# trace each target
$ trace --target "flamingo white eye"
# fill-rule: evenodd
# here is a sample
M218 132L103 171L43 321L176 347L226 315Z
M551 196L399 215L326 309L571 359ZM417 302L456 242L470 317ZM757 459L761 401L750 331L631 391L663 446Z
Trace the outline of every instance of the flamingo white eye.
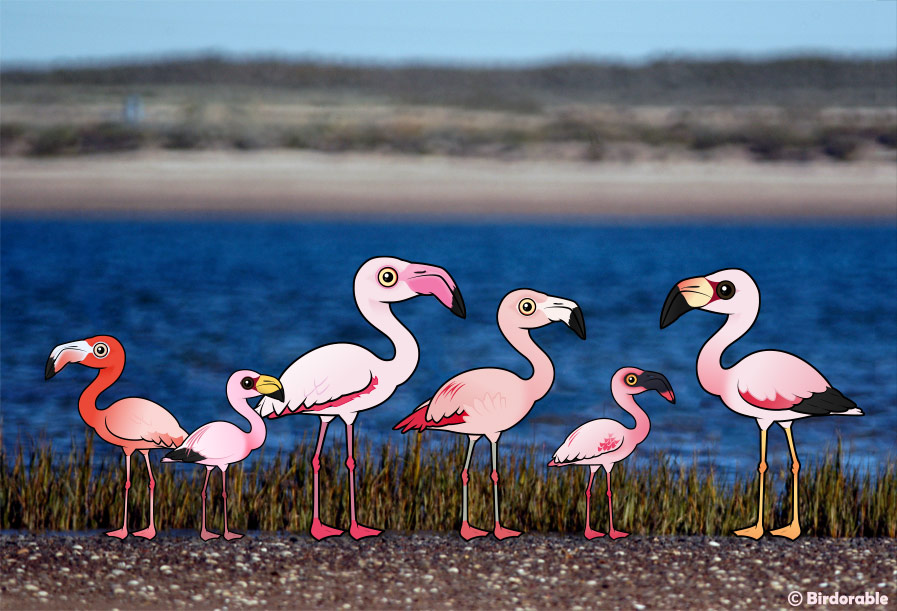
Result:
M109 352L109 348L107 344L103 342L98 342L93 348L93 354L98 358L105 358Z
M535 301L529 298L525 298L519 302L518 307L519 312L526 316L530 316L536 311L536 306Z
M638 377L633 374L628 374L625 379L626 384L630 386L635 386L638 380L637 378Z
M385 287L391 287L395 285L398 279L397 272L393 268L389 267L384 267L378 274L378 280L381 285Z
M730 299L734 296L735 292L735 288L733 283L729 281L722 281L717 285L716 290L717 296L721 299L726 300Z
M250 377L244 377L241 381L241 385L244 389L248 390L253 388L254 384L254 380Z

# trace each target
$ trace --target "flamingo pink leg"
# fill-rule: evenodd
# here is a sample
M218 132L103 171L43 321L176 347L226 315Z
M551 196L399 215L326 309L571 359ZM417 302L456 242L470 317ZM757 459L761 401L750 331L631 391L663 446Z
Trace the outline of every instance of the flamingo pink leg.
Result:
M227 520L227 498L226 475L226 466L220 469L222 477L222 495L224 506L224 531L223 535L226 540L232 540L241 538L245 535L229 531Z
M353 425L346 423L346 436L348 457L346 461L346 465L348 469L350 500L350 520L351 518L350 534L355 540L372 536L377 536L383 531L358 524L356 519L355 500L355 463L353 455L354 442Z
M630 533L615 530L613 523L612 502L611 479L610 470L606 468L607 484L607 493L609 508L609 519L610 525L609 536L613 539L622 538L628 536Z
M320 521L319 514L319 481L320 459L321 452L329 421L322 418L315 453L312 460L313 474L313 519L311 529L311 535L317 540L321 540L328 537L341 535L344 531L324 524Z
M214 467L210 466L207 466L206 478L201 492L202 504L202 514L201 531L200 535L202 539L208 541L208 540L218 538L220 534L208 531L206 527L206 504L208 483L210 475Z
M123 448L126 460L126 480L124 488L124 515L122 528L112 531L107 532L106 535L120 539L124 539L128 535L127 524L129 490L131 485L130 476L130 460L132 452Z
M468 472L474 446L479 437L478 435L470 435L467 455L461 477L462 481L462 526L460 532L461 536L466 540L470 540L478 537L487 536L489 532L470 526L468 519L468 483L469 481Z
M596 538L604 536L604 533L592 529L590 523L590 499L592 486L595 474L599 467L590 467L590 473L587 487L585 492L586 500L586 516L585 537L590 540Z
M492 475L494 495L494 535L500 540L507 538L520 536L521 532L506 528L501 526L499 516L499 475L497 469L497 441L492 441L492 464L493 468Z
M146 465L149 477L149 501L150 523L147 528L133 533L134 536L140 537L148 539L152 539L156 536L156 531L154 523L154 491L155 483L148 454L149 450L140 450L145 460Z

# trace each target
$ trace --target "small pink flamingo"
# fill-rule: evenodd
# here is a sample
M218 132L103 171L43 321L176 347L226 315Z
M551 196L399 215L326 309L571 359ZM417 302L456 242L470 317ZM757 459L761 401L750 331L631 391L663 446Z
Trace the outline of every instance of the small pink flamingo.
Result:
M219 534L208 531L206 527L206 495L210 473L217 466L222 474L222 495L224 506L224 539L229 540L243 538L242 534L229 531L227 516L226 471L230 465L240 462L265 442L266 428L264 421L248 403L248 399L264 395L282 401L284 397L283 387L278 379L248 370L241 370L232 374L227 382L226 391L231 407L250 422L250 431L246 432L230 422L216 421L204 425L195 431L177 448L168 453L162 462L176 462L200 464L206 466L206 475L201 495L202 501L202 519L200 535L203 540L218 538Z
M96 377L81 394L79 400L79 412L82 418L104 441L120 447L125 454L126 478L124 489L124 515L122 528L105 533L110 536L122 539L128 535L128 492L131 486L130 473L130 458L134 451L139 451L144 457L149 477L150 524L147 528L133 533L134 536L151 539L156 535L154 520L154 490L155 482L151 468L148 453L151 449L171 449L181 443L187 435L173 415L156 403L140 397L131 397L118 400L102 411L96 407L96 401L101 393L107 389L120 377L125 365L125 351L117 339L111 336L95 336L87 339L59 345L52 350L45 367L45 379L49 380L69 363L76 363L99 370Z
M585 423L572 432L554 454L548 466L558 467L570 465L589 465L590 473L586 492L586 516L585 537L590 540L605 535L601 532L593 530L590 525L590 501L593 479L600 466L606 473L609 514L609 536L613 539L625 537L629 534L615 529L613 523L611 480L611 470L614 464L628 457L647 436L650 430L650 419L634 399L634 395L650 390L655 390L671 403L675 403L674 393L667 379L662 374L630 367L617 370L611 379L611 391L616 403L634 418L636 425L632 430L613 420L599 419Z
M398 386L406 382L416 370L419 358L419 348L415 338L392 312L390 304L407 300L420 295L432 295L459 317L464 318L466 313L461 294L451 276L443 268L387 257L378 257L366 261L357 271L354 282L355 301L361 314L369 323L388 337L396 348L393 359L381 359L360 345L344 343L326 345L307 352L291 364L280 377L286 393L286 401L279 401L272 397L264 397L255 408L262 417L273 418L295 414L313 415L320 417L320 428L315 453L312 460L314 509L311 534L317 540L342 534L342 530L323 524L319 516L319 483L320 455L328 425L337 415L345 422L348 457L345 463L348 469L350 514L350 535L356 539L379 535L382 531L358 524L356 518L354 440L353 424L358 413L375 407L387 401Z
M468 471L475 443L484 434L491 443L494 502L494 535L499 539L519 536L521 532L502 527L499 517L499 474L497 468L497 444L501 433L515 426L529 413L535 402L545 396L553 384L554 370L552 361L531 338L529 331L561 320L581 338L585 340L585 324L581 310L575 302L527 289L519 289L507 294L500 303L497 315L498 325L505 338L533 367L533 375L525 380L507 369L483 368L463 372L445 382L435 394L393 428L401 431L433 429L468 435L469 442L466 459L461 475L462 485L462 523L460 534L465 540L488 535L487 531L471 527L468 520Z
M735 531L736 535L759 539L763 534L764 474L767 469L766 456L767 430L775 421L785 430L792 461L792 521L788 526L771 531L772 535L796 539L800 534L798 511L798 473L800 468L791 430L792 421L813 416L840 415L864 415L857 405L837 390L812 366L795 355L783 351L763 350L748 355L731 367L725 369L720 362L723 352L749 330L757 319L760 305L759 289L751 276L741 269L725 269L706 276L683 280L673 287L667 297L661 313L660 327L665 328L685 313L696 308L728 316L725 323L703 346L697 358L697 373L700 384L708 393L718 396L731 411L756 419L760 429L761 455L759 466L759 498L758 517L755 525Z

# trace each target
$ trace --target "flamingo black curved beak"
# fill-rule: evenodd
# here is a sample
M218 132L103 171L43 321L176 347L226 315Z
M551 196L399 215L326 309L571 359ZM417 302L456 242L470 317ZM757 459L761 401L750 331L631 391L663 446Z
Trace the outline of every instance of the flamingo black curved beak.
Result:
M74 362L81 362L87 355L91 353L91 346L85 341L78 341L56 346L51 353L45 365L45 380L51 379L68 364Z
M567 323L570 329L581 339L586 340L586 329L581 307L577 306L571 310L570 318Z
M637 377L639 384L646 390L653 390L657 392L668 401L675 404L675 396L672 387L667 379L664 375L657 372L649 371L645 371Z
M713 288L705 278L700 277L682 280L671 289L666 298L660 317L660 329L666 328L684 314L694 309L703 307L712 300Z

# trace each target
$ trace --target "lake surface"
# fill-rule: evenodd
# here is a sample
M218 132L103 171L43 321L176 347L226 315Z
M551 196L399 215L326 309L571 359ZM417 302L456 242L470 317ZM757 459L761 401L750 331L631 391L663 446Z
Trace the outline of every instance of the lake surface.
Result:
M892 224L771 225L591 224L465 224L314 222L57 222L4 220L2 224L2 423L5 448L46 439L62 450L82 441L85 427L77 412L77 397L95 372L73 365L45 383L44 364L56 344L100 334L116 335L128 353L123 377L101 397L101 403L132 395L149 397L167 407L188 431L214 419L241 420L227 405L224 388L229 373L245 367L276 375L307 349L337 341L357 342L388 358L392 345L361 318L354 304L351 281L358 266L371 256L388 255L444 266L458 282L467 306L467 320L458 319L429 296L394 305L394 312L417 337L422 354L417 373L385 404L358 417L357 430L373 443L403 440L391 427L457 372L480 366L501 366L529 375L528 364L503 341L495 322L496 305L511 288L528 287L578 301L585 315L589 340L582 342L561 323L533 331L533 336L556 363L556 385L521 424L503 436L503 453L531 443L544 447L545 461L573 428L590 419L606 417L633 422L610 398L609 379L617 368L628 365L664 372L676 390L677 405L670 405L654 392L638 398L652 420L652 433L635 454L645 461L657 450L675 459L711 461L725 474L756 469L759 430L753 420L732 413L698 386L694 362L701 346L723 321L719 316L693 311L661 332L658 317L668 291L679 279L742 266L758 280L763 306L755 327L725 354L726 366L757 349L778 348L803 356L866 411L866 416L807 419L794 425L801 462L811 461L841 440L853 464L876 467L893 455L897 422L897 228ZM319 419L294 415L271 423L265 453L292 449L299 439L315 437ZM778 426L770 433L769 460L772 469L788 464L788 451ZM344 441L341 424L328 431L328 445ZM452 437L448 433L428 432L432 439Z

